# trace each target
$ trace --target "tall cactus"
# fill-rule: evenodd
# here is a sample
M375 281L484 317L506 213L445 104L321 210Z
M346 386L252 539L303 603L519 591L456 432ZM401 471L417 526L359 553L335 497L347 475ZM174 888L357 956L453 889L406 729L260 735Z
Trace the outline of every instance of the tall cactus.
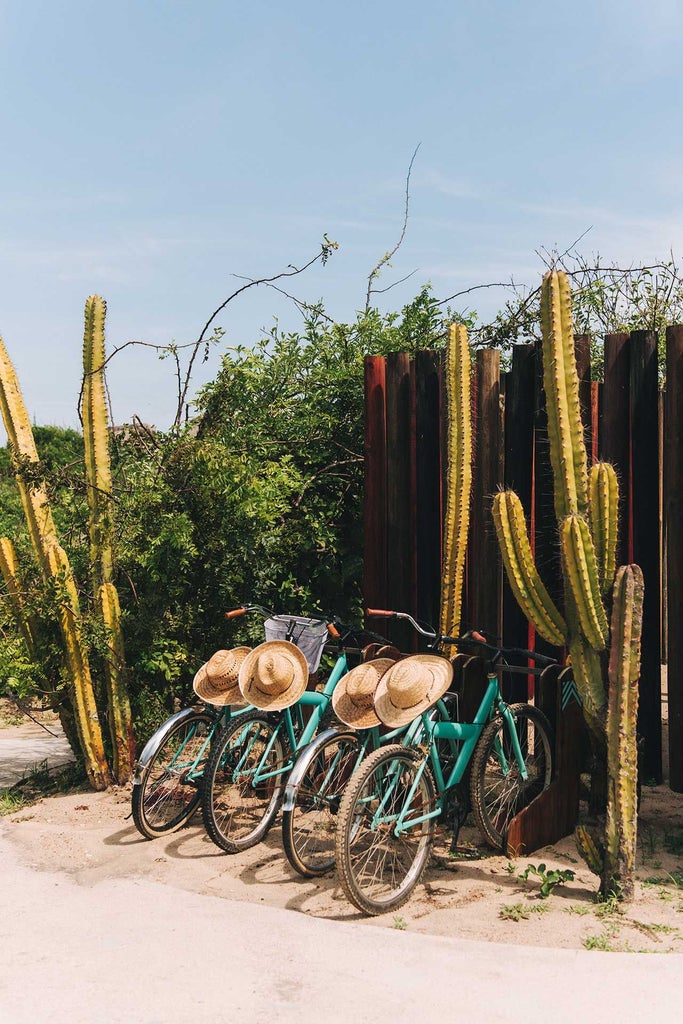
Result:
M618 486L613 468L602 462L589 470L579 406L579 384L575 357L569 284L564 273L551 271L545 275L542 288L543 381L547 400L549 442L564 589L564 617L553 603L534 566L521 503L513 492L502 492L494 498L494 522L508 578L520 606L540 634L554 644L567 646L597 759L609 765L610 779L609 806L603 887L619 872L632 880L620 888L625 897L632 891L633 862L624 851L629 842L635 842L635 776L620 744L625 736L635 745L634 700L626 692L626 676L635 687L639 672L640 630L636 620L642 615L642 574L637 566L621 567L614 590L611 632L605 602L614 581L617 530ZM609 706L608 710L605 650L609 650ZM618 699L611 677L620 678ZM592 852L599 844L589 843Z
M16 479L23 505L32 546L44 578L48 581L65 582L66 603L60 601L59 618L71 685L71 695L86 771L93 787L97 789L106 788L111 780L95 705L94 695L86 651L82 640L80 611L76 592L66 554L60 548L47 494L43 485L25 479L24 464L35 464L39 461L29 417L12 363L0 337L0 409L9 439Z
M454 324L450 326L446 355L445 373L447 404L446 480L444 531L444 547L440 615L440 632L446 635L457 635L460 627L465 558L469 524L472 475L471 366L469 345L466 328L462 325Z
M628 900L633 894L636 853L637 825L637 753L636 728L644 588L642 571L636 564L618 569L614 586L611 628L612 642L609 665L609 694L607 715L608 791L605 837L605 857L602 881L603 892L620 892Z
M113 754L113 772L119 784L128 781L132 772L134 757L134 741L130 705L126 687L124 650L118 596L112 581L113 567L112 479L109 451L109 434L104 381L105 348L104 333L106 304L102 296L92 295L86 300L83 354L84 378L82 408L86 476L90 514L90 539L93 586L98 610L108 632L108 654L104 665L109 709L109 725Z
M0 540L0 571L4 580L9 602L13 617L22 635L29 656L32 660L36 659L37 650L36 631L36 624L26 607L19 575L19 565L15 549L11 540L3 536Z

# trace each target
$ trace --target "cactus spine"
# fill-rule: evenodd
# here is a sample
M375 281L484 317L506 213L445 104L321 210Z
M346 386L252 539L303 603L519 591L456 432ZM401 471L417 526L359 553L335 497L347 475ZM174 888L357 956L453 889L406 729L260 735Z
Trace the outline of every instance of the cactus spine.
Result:
M104 331L106 304L101 296L93 295L86 300L83 354L84 376L82 407L86 476L90 514L90 538L93 585L99 613L107 629L109 650L104 665L109 711L109 725L112 745L114 775L119 783L127 782L133 770L134 744L130 706L125 681L125 662L118 596L112 581L113 569L112 479L109 451L109 436L104 377L105 350Z
M591 466L589 482L589 516L591 532L594 542L600 589L603 596L607 594L614 578L616 567L617 533L618 523L618 483L614 468L608 463L600 462Z
M471 375L471 360L466 328L462 325L452 324L449 331L445 369L447 408L446 473L444 531L444 549L441 594L440 631L446 635L457 635L460 628L465 558L469 523L472 476Z

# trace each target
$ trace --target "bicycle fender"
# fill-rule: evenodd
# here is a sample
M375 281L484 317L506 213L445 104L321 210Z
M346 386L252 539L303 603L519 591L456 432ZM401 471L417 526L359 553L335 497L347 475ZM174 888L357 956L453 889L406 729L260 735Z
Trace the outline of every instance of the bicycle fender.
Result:
M321 746L334 736L353 738L356 734L354 730L343 727L333 727L318 735L302 751L289 775L283 799L282 810L285 812L294 810L298 793L299 785L309 766Z
M197 712L195 708L189 707L176 712L163 722L147 741L136 763L133 781L133 786L141 784L144 771L153 755L160 745L166 738L169 732L175 727L177 723L196 716Z

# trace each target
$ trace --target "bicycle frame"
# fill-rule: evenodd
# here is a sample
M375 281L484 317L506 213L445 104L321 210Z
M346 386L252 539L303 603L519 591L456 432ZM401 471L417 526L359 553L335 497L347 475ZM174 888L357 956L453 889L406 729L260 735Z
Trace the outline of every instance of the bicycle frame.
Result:
M424 727L422 718L418 717L409 725L384 733L376 726L361 730L355 730L348 727L340 727L327 730L302 748L287 782L283 804L283 811L291 811L295 806L300 783L307 771L310 763L317 754L318 750L334 735L340 738L358 736L361 742L355 767L359 765L368 753L377 749L382 745L391 743L400 739L403 744L408 746L417 745ZM431 723L437 709L443 724L448 721L448 709L444 700L440 699L425 715ZM332 777L337 763L333 759L328 766L327 778ZM320 788L325 792L327 777L322 782Z
M306 691L293 707L284 709L280 714L278 723L253 774L251 785L254 788L271 778L290 772L295 763L295 755L311 742L319 725L322 714L338 681L348 670L346 652L341 652L322 691ZM267 764L270 753L277 738L284 728L293 755L285 762L280 764L275 770L264 771L261 766ZM292 714L293 710L309 706L313 709L308 721L297 739ZM257 738L255 735L248 746L244 749L233 775L238 776L242 771L244 762Z
M472 723L430 720L428 711L422 715L422 726L429 743L401 811L392 829L397 837L405 830L442 814L446 793L462 780L475 748L484 728L490 720L494 711L500 713L505 721L511 738L516 765L523 780L529 778L514 724L507 705L502 699L497 672L487 674L487 688ZM419 816L410 816L410 807L428 762L431 764L437 789L437 807L431 813ZM455 763L447 779L445 779L436 739L447 739L461 744ZM394 815L386 816L383 811L399 780L397 772L394 779L387 788L372 819L371 829L394 820ZM508 775L510 768L500 748L501 766L504 774Z

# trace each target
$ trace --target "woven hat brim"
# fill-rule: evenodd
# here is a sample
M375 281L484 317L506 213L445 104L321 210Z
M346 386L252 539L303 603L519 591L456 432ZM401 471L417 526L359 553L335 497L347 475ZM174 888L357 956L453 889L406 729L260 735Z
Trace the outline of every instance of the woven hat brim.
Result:
M259 645L250 652L241 665L239 675L239 688L245 701L261 710L278 711L294 705L306 690L309 675L308 666L305 656L296 645L284 640L271 640ZM298 671L291 685L281 694L271 695L259 689L254 673L260 657L265 653L277 653L278 649L294 661L295 667Z
M237 671L234 675L234 679L210 679L207 670L208 661L199 670L193 679L193 690L205 702L218 707L233 706L244 706L245 702L239 687ZM234 648L232 652L240 664L251 649L247 647Z
M408 724L431 707L447 692L453 677L453 668L448 660L434 655L414 655L400 662L396 662L382 677L375 693L375 710L382 723L391 728L399 728ZM399 666L412 659L424 666L434 670L431 674L434 683L425 694L424 698L410 708L400 708L392 703L388 690L391 679L391 673Z
M393 659L373 659L369 662L362 663L340 679L332 695L332 703L336 715L343 723L353 728L360 729L370 728L381 723L372 704L366 708L361 708L352 699L348 693L348 686L353 677L355 672L361 671L365 672L373 670L377 671L377 685L382 676L394 663ZM367 668L372 664L372 669Z

